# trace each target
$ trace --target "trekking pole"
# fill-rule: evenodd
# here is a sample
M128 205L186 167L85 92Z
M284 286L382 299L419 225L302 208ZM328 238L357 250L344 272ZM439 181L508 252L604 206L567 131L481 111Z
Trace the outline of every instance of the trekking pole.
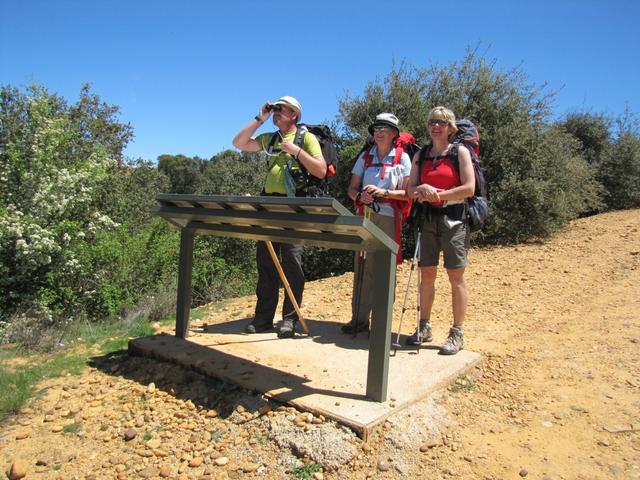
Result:
M360 267L357 278L358 283L356 291L357 295L357 301L355 310L354 327L354 332L352 336L355 339L358 333L358 323L360 311L360 302L362 293L364 272L366 261L366 250L364 251L360 251L359 262ZM364 205L364 215L367 220L370 220L372 212L379 212L380 207L375 197L370 207L369 205Z
M291 302L292 303L300 321L306 334L309 334L309 331L301 311L291 289L291 288L282 268L276 254L271 241L265 240L266 245L279 274L281 280L283 284Z
M411 286L412 278L420 251L420 246L421 232L419 229L418 233L410 270L407 286L405 291L401 315L398 330L396 337L396 341L392 345L394 348L394 357L397 352L397 349L401 346L399 342L403 320L407 309L407 303L409 291ZM419 277L418 279L418 286L419 284Z
M418 272L417 281L417 303L416 307L417 317L417 330L416 336L417 340L416 347L417 353L419 355L422 336L420 329L421 311L420 312L421 290L421 272ZM419 231L419 238L421 234Z
M358 332L358 325L360 310L360 304L362 292L362 288L364 273L364 269L366 257L366 251L360 251L358 255L358 274L355 278L356 286L356 295L355 302L354 317L352 320L354 323L352 339L356 337Z
M416 350L419 355L422 337L420 329L421 311L420 305L421 297L421 273L422 272L418 271L417 280L417 297L416 310L417 320L416 318L417 326L416 335L417 341ZM419 204L419 208L417 209L418 223L418 232L417 239L419 245L421 240L421 235L424 222L425 213L423 204Z

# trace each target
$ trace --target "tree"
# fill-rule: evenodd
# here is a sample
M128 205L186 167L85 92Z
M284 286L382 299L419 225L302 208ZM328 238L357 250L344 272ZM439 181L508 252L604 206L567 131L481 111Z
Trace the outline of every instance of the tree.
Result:
M603 153L598 176L606 190L606 203L610 209L640 208L640 136L628 131L622 133L610 149Z
M17 312L27 312L50 321L73 310L85 295L82 278L91 275L90 266L82 265L79 259L81 251L98 231L111 229L116 226L112 219L101 211L96 200L99 187L122 156L122 150L132 135L131 127L116 120L117 108L103 103L84 86L77 103L70 108L62 97L48 93L42 86L33 85L24 93L8 86L2 88L0 118L0 276L0 321ZM78 280L72 285L58 282L63 278Z
M604 191L604 201L608 209L617 209L632 208L640 206L640 155L638 147L640 147L639 122L634 113L627 107L623 114L614 119L604 114L582 113L575 113L568 116L564 121L559 123L560 127L567 131L579 140L581 153L593 167L596 173L596 178L602 186ZM612 129L615 124L615 135Z
M490 190L491 217L480 237L487 242L515 242L548 235L582 212L598 208L602 194L593 170L580 154L579 146L571 135L549 127L553 92L546 92L544 87L528 84L524 73L517 68L504 72L498 71L494 64L470 50L463 60L447 66L434 65L424 68L410 67L405 64L393 68L382 82L377 80L368 84L362 97L347 97L339 102L339 118L344 127L344 136L360 144L367 127L380 111L394 112L399 116L402 128L411 131L422 145L428 142L425 125L426 117L430 108L441 105L451 108L458 118L471 118L478 127L481 137L480 151Z
M200 175L203 168L204 161L197 157L192 158L181 154L175 155L163 154L158 157L158 170L166 175L170 181L170 193L189 194L193 194L196 190Z
M574 136L580 143L580 150L585 159L592 165L596 166L601 162L602 154L612 145L612 137L611 130L612 122L611 118L603 114L597 114L584 112L580 113L570 113L561 123L557 124L568 133Z
M267 170L267 163L262 155L254 153L241 153L231 150L224 150L203 164L203 170L196 187L197 193L202 194L229 195L260 195Z

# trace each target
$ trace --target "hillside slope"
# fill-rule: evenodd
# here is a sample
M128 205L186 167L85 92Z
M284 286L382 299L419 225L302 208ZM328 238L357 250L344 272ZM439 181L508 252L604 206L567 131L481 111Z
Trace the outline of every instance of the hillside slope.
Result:
M299 478L312 478L312 468L302 469L292 453L294 431L310 434L322 427L321 440L333 444L308 443L306 456L328 466L340 450L342 467L323 473L324 478L420 478L503 479L525 477L537 479L640 479L640 210L610 213L578 220L552 239L540 244L472 250L467 276L472 294L465 329L467 348L482 353L484 360L474 373L427 400L397 414L365 444L339 427L285 408L269 411L261 407L258 398L171 366L124 355L103 359L82 377L48 381L46 395L3 426L0 436L0 459L7 468L18 458L25 460L31 478L155 478L165 473L170 478L285 478L296 471ZM308 283L303 307L309 317L341 322L349 321L352 274ZM435 342L443 341L450 322L450 296L445 274L441 270L433 318ZM236 298L200 323L251 316L253 297ZM409 265L407 261L399 269L394 331L397 327ZM426 417L438 422L436 430L416 428ZM402 332L410 333L414 328L412 315L408 315ZM125 431L135 430L135 439L124 441Z

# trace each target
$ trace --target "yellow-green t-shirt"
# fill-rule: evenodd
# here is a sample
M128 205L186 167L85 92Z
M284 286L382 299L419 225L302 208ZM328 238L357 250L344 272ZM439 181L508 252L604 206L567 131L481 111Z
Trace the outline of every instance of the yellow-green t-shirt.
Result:
M281 140L280 135L276 134L277 138L273 148L274 153L279 152L279 154L269 157L269 170L266 176L264 188L265 193L270 194L287 194L285 182L285 175L286 165L289 160L292 160L292 171L300 170L300 163L294 159L292 155L280 150L280 146ZM308 131L303 136L302 149L314 157L321 155L322 153L320 145L316 137ZM263 151L267 151L273 132L257 135L256 140L260 145ZM294 142L296 133L295 130L283 136L285 141Z

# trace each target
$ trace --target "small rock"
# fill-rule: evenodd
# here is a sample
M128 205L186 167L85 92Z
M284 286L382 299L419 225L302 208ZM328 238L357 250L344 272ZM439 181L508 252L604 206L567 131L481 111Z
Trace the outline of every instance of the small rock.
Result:
M138 432L137 430L133 428L128 428L124 433L124 440L127 441L133 440L138 434Z
M386 462L382 461L380 461L377 466L378 470L382 472L385 472L389 470L390 468L390 464Z
M172 471L170 467L166 466L162 466L160 469L159 474L160 477L164 478L168 478L172 476Z
M428 442L420 446L420 451L424 453L437 446L437 442L436 442L430 441L432 442Z
M63 427L60 425L54 425L51 429L52 432L54 433L58 433L62 431L63 431Z
M195 457L189 461L189 467L196 468L202 465L203 461L204 461L203 457Z
M227 464L228 464L229 460L228 457L226 457L222 456L224 457L219 457L214 460L214 463L219 466L223 466Z
M251 464L246 464L242 466L242 471L245 473L250 473L255 472L259 469L261 465L256 463L249 463Z
M28 471L28 466L26 461L22 459L16 459L11 466L9 472L9 476L8 474L10 480L18 480L25 477Z
M155 393L156 389L156 387L155 383L151 382L147 387L147 392L152 394Z
M324 476L322 472L315 472L314 475L314 480L324 480Z
M524 478L525 477L528 475L528 471L524 468L522 468L519 472L519 476Z
M625 474L624 470L618 465L614 464L610 464L609 467L610 472L612 473L615 478L624 478Z
M38 459L36 462L36 466L48 466L48 462L46 460L42 459Z
M25 439L29 437L29 432L23 431L24 432L20 432L16 433L15 438L17 440L21 440Z
M634 430L632 425L608 425L603 428L608 432L613 433L632 432Z
M138 475L143 478L153 478L159 475L159 470L153 467L148 467L138 472ZM123 473L125 472L120 472Z
M161 443L162 442L158 439L150 439L146 444L147 447L154 450L160 447Z

